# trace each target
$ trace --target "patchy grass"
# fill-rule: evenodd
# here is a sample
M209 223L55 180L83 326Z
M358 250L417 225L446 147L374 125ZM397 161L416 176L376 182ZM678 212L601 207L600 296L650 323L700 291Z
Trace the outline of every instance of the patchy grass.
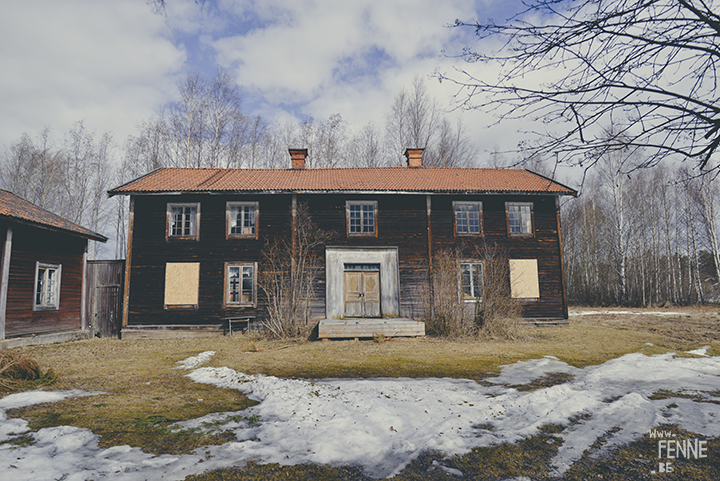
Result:
M501 365L551 355L576 367L595 365L631 352L653 354L684 351L711 344L710 355L720 355L720 315L703 309L686 316L582 316L571 318L569 326L525 327L526 341L506 342L457 341L432 339L393 339L380 343L364 341L307 342L303 340L277 341L241 335L231 337L160 340L134 340L94 339L47 346L32 346L11 351L32 356L44 370L53 369L57 376L52 389L80 389L106 393L13 410L7 415L27 419L33 431L47 426L68 425L88 428L100 436L101 447L128 444L154 454L186 453L205 445L227 443L231 435L214 430L172 431L168 425L216 412L240 411L255 404L240 392L192 382L184 376L188 371L175 369L176 362L210 349L218 352L206 365L225 366L246 373L305 378L348 377L449 377L481 380L498 372ZM395 479L458 479L439 468L438 464L463 471L465 479L504 479L514 476L527 476L536 480L549 476L549 461L562 443L551 426L518 444L476 449L464 456L447 458L435 453L423 453ZM187 479L204 480L265 479L367 479L358 468L308 465L290 466L251 464L246 466L215 471ZM648 459L654 451L641 442L616 450L607 460L588 455L566 475L568 479L602 479L590 473L603 473L603 479L645 479L617 474L624 472L612 463L639 470L637 459ZM720 479L716 467L718 456L697 468L683 466L690 479ZM523 388L536 389L571 380L567 375L555 374L538 380ZM29 435L12 441L21 445L31 442ZM695 477L695 468L712 474ZM718 444L710 444L709 452L717 453ZM13 390L25 390L28 386L17 385Z
M693 439L707 439L708 457L699 459L687 459L683 458L669 459L658 459L658 438L651 438L649 433L633 443L616 448L607 454L601 455L591 450L587 451L580 460L574 463L564 475L563 479L570 481L583 481L593 479L601 479L605 481L648 480L660 478L664 480L677 481L691 480L696 481L715 481L720 479L720 458L717 454L720 449L720 439L708 439L672 426L663 426L662 429L674 433L674 440ZM659 463L671 461L673 472L658 473Z

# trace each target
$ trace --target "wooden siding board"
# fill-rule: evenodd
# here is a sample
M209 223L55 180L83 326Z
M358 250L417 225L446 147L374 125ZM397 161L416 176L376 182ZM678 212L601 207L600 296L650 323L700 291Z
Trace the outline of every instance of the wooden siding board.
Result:
M223 266L226 261L259 262L263 246L274 237L290 239L292 194L236 195L188 195L135 196L134 230L132 243L129 325L180 324L184 325L215 324L228 317L246 316L257 317L262 315L265 307L261 295L255 308L223 308ZM486 242L496 243L504 249L508 258L537 259L541 296L540 301L524 304L524 315L531 317L562 318L563 307L560 257L554 196L432 195L432 255L443 249L458 247L469 257ZM320 229L335 232L335 237L327 245L355 247L397 247L400 283L400 316L419 318L423 315L422 298L428 287L428 229L426 196L406 194L297 194L298 202L308 202L312 217ZM201 262L198 309L163 309L164 274L166 262ZM198 241L165 240L165 215L167 202L201 202L202 220ZM228 201L259 201L258 239L225 239L225 208ZM348 200L378 201L377 237L347 236L345 206ZM453 229L453 200L483 202L483 236L454 236ZM508 237L506 227L505 202L534 201L535 233L534 237ZM315 286L316 298L312 306L313 315L324 316L324 247L315 252L321 267Z
M13 250L11 256L8 284L8 293L6 309L6 337L81 329L81 311L83 264L83 254L87 240L58 233L35 229L29 226L18 225L13 227ZM62 265L60 304L58 310L33 311L35 272L37 261Z

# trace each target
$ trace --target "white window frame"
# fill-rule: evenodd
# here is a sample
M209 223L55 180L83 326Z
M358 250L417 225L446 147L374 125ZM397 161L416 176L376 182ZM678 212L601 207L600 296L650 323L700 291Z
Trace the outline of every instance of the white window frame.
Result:
M454 231L456 236L483 236L483 223L482 219L483 215L482 205L482 201L453 201L453 207ZM459 232L458 212L457 208L462 206L478 206L478 232L470 232L470 221L469 210L464 210L466 217L467 232Z
M534 236L534 202L506 202L506 208L507 230L509 236ZM520 228L520 232L513 232L511 224L511 207L518 207L519 222ZM523 215L522 208L527 207L529 211L526 217Z
M484 288L484 267L483 262L475 260L464 260L459 262L459 294L462 301L469 303L478 302L482 302L482 291ZM479 279L480 286L475 286L475 283L471 281L470 285L471 295L466 297L464 280L465 266L471 266L471 275L476 274L478 267L480 271ZM480 290L480 293L476 292L476 288Z
M54 310L58 310L60 305L60 301L62 265L58 264L45 263L36 261L33 295L33 311ZM47 295L46 288L50 271L55 272L52 286L51 287L52 291L50 292L52 299L47 299L45 296ZM40 280L43 282L40 302L38 302L39 288L38 290Z
M224 288L223 307L256 307L257 303L257 262L246 262L238 261L236 262L226 262L224 265ZM240 268L240 287L239 294L240 300L234 302L230 298L231 294L230 285L230 268ZM243 291L243 276L244 272L247 268L252 269L251 277L252 287L251 297L250 301L242 301Z
M346 201L346 230L348 236L356 236L377 237L378 229L377 223L378 211L378 205L377 201ZM351 206L371 206L373 214L373 231L364 232L365 225L364 220L364 215L365 209L361 208L360 226L361 232L351 232Z
M226 204L226 238L251 238L258 239L259 202L237 201L228 201ZM253 219L252 232L247 233L243 232L245 229L244 225L247 219L243 207L251 207L253 210ZM240 233L233 233L232 230L237 227L237 217L233 218L233 209L237 209L240 208L242 228Z
M200 226L200 202L195 202L193 203L167 203L166 220L166 240L171 239L199 240ZM195 232L191 232L190 234L173 234L174 219L173 210L176 208L195 208L195 219L194 224Z

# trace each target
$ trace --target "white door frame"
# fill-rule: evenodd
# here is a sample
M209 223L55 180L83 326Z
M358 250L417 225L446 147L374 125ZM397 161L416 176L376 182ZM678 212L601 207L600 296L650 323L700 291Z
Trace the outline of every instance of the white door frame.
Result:
M400 311L399 280L399 271L397 247L327 247L325 268L326 276L326 319L341 319L344 315L345 310L344 287L344 264L380 264L380 301L383 315L399 316Z

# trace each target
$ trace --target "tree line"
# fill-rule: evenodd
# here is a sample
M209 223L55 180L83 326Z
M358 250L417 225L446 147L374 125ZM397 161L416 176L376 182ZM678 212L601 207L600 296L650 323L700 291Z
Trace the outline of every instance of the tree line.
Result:
M243 113L240 92L223 70L210 80L190 74L179 83L177 99L164 105L157 114L140 123L136 134L128 138L122 147L115 144L110 133L98 135L79 121L57 140L48 128L34 136L24 134L5 149L0 160L0 186L31 202L114 239L110 247L91 245L91 257L124 257L127 199L106 197L107 189L161 167L284 168L288 165L288 147L309 147L308 167L364 167L401 165L404 148L425 147L424 165L454 167L487 165L495 168L515 163L494 152L481 162L463 123L452 123L418 77L408 89L398 92L388 111L383 130L370 123L354 133L339 113L320 121L308 116L302 122L279 124ZM647 170L643 149L630 146L624 149L599 150L577 199L562 200L566 279L570 301L596 305L654 305L666 302L687 303L716 300L720 270L720 243L718 236L720 181L713 175L700 175L684 166L672 167L669 163ZM554 175L537 154L525 166L550 176ZM605 132L614 139L621 138L610 129Z
M720 182L713 174L700 175L685 165L661 164L652 169L635 169L645 159L637 153L630 154L628 149L603 156L589 174L578 198L563 200L562 223L567 291L570 302L592 305L648 306L669 304L688 304L718 301L720 255L718 239Z
M381 129L371 122L354 132L339 112L321 120L307 115L302 121L280 123L247 114L243 109L241 92L227 70L219 69L214 77L209 79L197 74L186 75L179 83L176 98L160 107L156 114L140 122L135 133L119 146L109 132L99 135L80 120L58 139L49 127L36 135L24 134L0 153L0 186L37 205L111 238L110 247L92 242L91 257L124 257L126 202L121 198L107 199L106 190L161 167L258 168L287 168L289 163L288 148L308 148L307 168L402 166L402 153L407 148L425 148L424 165L455 167L475 165L476 149L463 123L450 120L436 98L429 93L424 78L416 77L410 86L397 92Z

